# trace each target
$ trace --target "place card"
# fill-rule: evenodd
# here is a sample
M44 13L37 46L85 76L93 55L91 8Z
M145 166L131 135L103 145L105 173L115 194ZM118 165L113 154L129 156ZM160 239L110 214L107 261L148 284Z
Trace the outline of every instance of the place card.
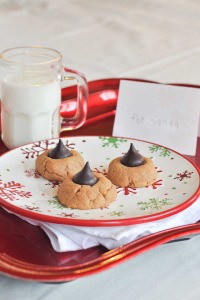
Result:
M165 146L174 150L182 154L194 156L196 152L196 147L199 121L200 101L200 89L159 84L139 82L125 80L121 80L119 90L116 114L113 130L113 136L127 137L147 141Z

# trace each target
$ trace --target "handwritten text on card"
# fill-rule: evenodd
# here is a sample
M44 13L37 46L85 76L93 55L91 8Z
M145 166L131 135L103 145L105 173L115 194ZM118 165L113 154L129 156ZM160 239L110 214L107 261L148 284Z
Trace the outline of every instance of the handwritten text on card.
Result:
M165 146L186 155L195 155L198 130L200 103L200 89L159 84L155 84L143 82L139 82L122 80L120 84L116 114L113 131L113 136L123 136L147 141Z
M162 118L145 118L144 116L134 113L131 117L132 122L139 125L140 124L146 124L147 126L156 127L156 126L161 127L166 127L170 128L179 129L180 127L179 121L170 119Z

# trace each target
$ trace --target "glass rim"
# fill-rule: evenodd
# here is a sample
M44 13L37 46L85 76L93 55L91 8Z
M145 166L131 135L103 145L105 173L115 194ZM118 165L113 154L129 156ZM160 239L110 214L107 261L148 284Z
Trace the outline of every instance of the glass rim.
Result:
M9 48L5 50L0 53L0 59L5 62L19 65L40 65L47 64L55 62L57 62L62 59L62 55L59 51L52 48L45 47L41 46L21 46L17 47ZM35 49L41 49L51 51L58 54L58 57L54 58L55 59L48 60L44 62L29 63L25 62L17 62L13 60L8 59L3 55L6 53L13 50L26 49L26 48ZM36 54L39 55L41 55L41 53Z

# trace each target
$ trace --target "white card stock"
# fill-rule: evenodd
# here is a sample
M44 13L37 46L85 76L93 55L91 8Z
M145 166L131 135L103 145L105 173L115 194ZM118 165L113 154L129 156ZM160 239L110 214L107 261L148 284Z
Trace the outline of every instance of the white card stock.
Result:
M193 156L196 152L196 147L198 131L200 104L200 90L193 88L173 86L168 85L147 83L122 80L120 84L115 121L113 131L113 136L129 137L159 144L172 149L180 153Z

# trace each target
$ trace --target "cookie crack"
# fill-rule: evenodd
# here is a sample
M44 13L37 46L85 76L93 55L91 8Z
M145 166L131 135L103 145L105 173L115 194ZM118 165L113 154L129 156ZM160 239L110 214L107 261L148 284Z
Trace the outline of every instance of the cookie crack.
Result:
M65 172L68 177L68 170L67 172L68 166L65 167Z
M78 189L77 187L76 194L81 192L81 185Z
M106 192L104 193L101 192L98 186L98 191L104 198L105 199L107 198L105 198L109 191L113 188L112 187L111 185L110 188L106 189Z
M50 175L54 174L59 178L61 179L61 182L63 177L56 173L55 171L51 172L48 170L47 165L48 161L46 161L44 165L44 173L46 177L46 174L50 174Z

